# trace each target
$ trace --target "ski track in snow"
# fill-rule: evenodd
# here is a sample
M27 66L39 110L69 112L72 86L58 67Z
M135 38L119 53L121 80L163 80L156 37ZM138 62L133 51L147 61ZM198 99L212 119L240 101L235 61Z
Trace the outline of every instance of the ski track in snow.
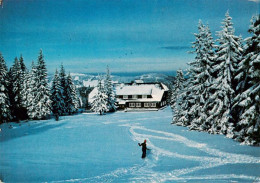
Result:
M107 121L102 123L107 125L111 124L123 124L127 122L132 122L132 120L130 119L119 119L121 120L113 121ZM138 121L151 120L151 118L139 118L135 119L135 121ZM164 116L162 117L154 117L153 120L156 119L168 118L172 116Z
M145 138L153 152L141 165L135 165L129 168L121 168L106 174L99 176L87 178L65 180L59 181L53 181L53 183L64 182L117 182L118 179L121 182L156 182L179 181L183 181L185 182L191 180L195 181L204 180L212 181L213 180L225 180L236 179L253 182L260 182L260 177L251 176L245 175L227 174L192 176L187 176L187 174L201 170L207 169L229 164L244 164L251 163L260 164L260 159L258 158L247 155L224 152L207 146L207 144L199 143L180 135L163 131L145 128L138 123L134 123L130 120L119 120L115 122L111 122L107 121L102 123L107 125L112 124L129 128L132 140L139 142ZM166 172L162 172L154 171L153 168L157 166L157 161L163 156L178 158L199 162L199 166L189 168L177 169ZM156 146L153 142L153 139L171 141L181 143L190 148L194 148L210 155L211 156L195 156L179 154ZM135 121L146 120L143 118L139 118ZM136 133L137 130L143 133ZM146 133L153 133L149 134Z
M123 126L126 126L130 128L130 132L134 141L142 141L142 139L147 138L149 145L155 152L154 159L157 161L159 158L159 156L166 156L180 158L195 161L199 161L201 165L195 167L182 169L174 170L170 172L164 173L153 172L152 180L156 182L164 182L168 180L178 180L215 179L219 179L236 178L250 180L255 180L258 178L253 176L235 175L234 174L230 175L222 175L224 176L216 175L210 175L202 177L179 177L187 174L196 171L215 167L228 164L249 163L255 163L260 164L259 158L251 157L252 156L231 153L223 152L219 150L210 148L205 144L199 143L195 141L190 140L182 136L167 132L156 130L148 129L144 127L127 124ZM195 148L215 157L194 156L184 155L176 153L157 147L152 143L152 139L156 139L174 141L182 143L188 147ZM136 129L157 134L158 135L152 135L141 133L134 132ZM144 173L141 177L145 177Z

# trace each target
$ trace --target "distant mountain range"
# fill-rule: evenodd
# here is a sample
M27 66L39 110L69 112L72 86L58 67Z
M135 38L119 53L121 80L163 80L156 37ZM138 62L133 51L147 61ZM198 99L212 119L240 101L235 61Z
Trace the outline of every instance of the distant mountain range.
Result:
M111 77L114 83L128 83L132 82L136 80L142 81L145 83L157 82L161 82L169 86L172 82L174 80L174 76L170 76L165 74L157 73L149 73L145 74L137 73L136 75L134 74L128 74L124 75L122 74L116 75L118 74L113 75L112 73ZM97 85L99 76L97 75L77 73L71 73L72 78L77 88L84 86L87 87L94 87ZM54 75L50 75L49 78L50 82L52 80L53 76Z

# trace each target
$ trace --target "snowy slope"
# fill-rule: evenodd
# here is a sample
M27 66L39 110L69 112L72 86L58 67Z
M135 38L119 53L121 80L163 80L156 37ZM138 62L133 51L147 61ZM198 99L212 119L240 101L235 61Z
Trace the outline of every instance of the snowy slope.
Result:
M156 112L133 112L129 113L118 112L101 116L94 114L82 114L73 116L63 117L57 122L53 120L25 122L20 125L13 123L13 129L8 128L9 124L1 124L0 141L0 180L7 182L125 182L229 182L260 182L259 174L260 170L260 147L242 146L238 143L221 135L214 135L193 131L189 131L184 127L170 125L172 116L170 108ZM145 160L141 159L141 148L136 144L147 138L148 148L152 149Z

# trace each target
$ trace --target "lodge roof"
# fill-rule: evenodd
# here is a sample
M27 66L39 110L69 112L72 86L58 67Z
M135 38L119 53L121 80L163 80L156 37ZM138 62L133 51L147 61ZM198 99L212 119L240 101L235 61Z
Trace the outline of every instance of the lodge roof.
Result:
M148 98L128 99L118 99L118 102L124 102L122 101L129 102L127 101L138 102L158 102L162 100L163 95L165 91L168 91L168 87L165 85L161 83L120 83L115 85L115 93L117 96L128 95L147 95L152 96L152 98ZM90 102L97 91L97 88L93 88L95 89L89 94L89 98Z

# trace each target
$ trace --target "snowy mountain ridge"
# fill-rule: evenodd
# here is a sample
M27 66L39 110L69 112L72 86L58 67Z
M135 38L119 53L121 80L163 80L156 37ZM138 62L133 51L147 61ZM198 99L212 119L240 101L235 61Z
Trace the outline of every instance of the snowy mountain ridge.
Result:
M167 84L167 85L170 84L173 79L173 76L169 76L164 74L158 73L150 73L146 74L136 75L131 76L117 75L118 74L111 75L111 77L113 81L113 83L129 83L136 80L140 80L144 82L145 83L157 82L161 82ZM70 73L71 76L75 85L77 88L82 87L93 87L97 86L98 82L98 79L99 75L90 74L78 73ZM54 75L50 75L49 79L50 83Z

